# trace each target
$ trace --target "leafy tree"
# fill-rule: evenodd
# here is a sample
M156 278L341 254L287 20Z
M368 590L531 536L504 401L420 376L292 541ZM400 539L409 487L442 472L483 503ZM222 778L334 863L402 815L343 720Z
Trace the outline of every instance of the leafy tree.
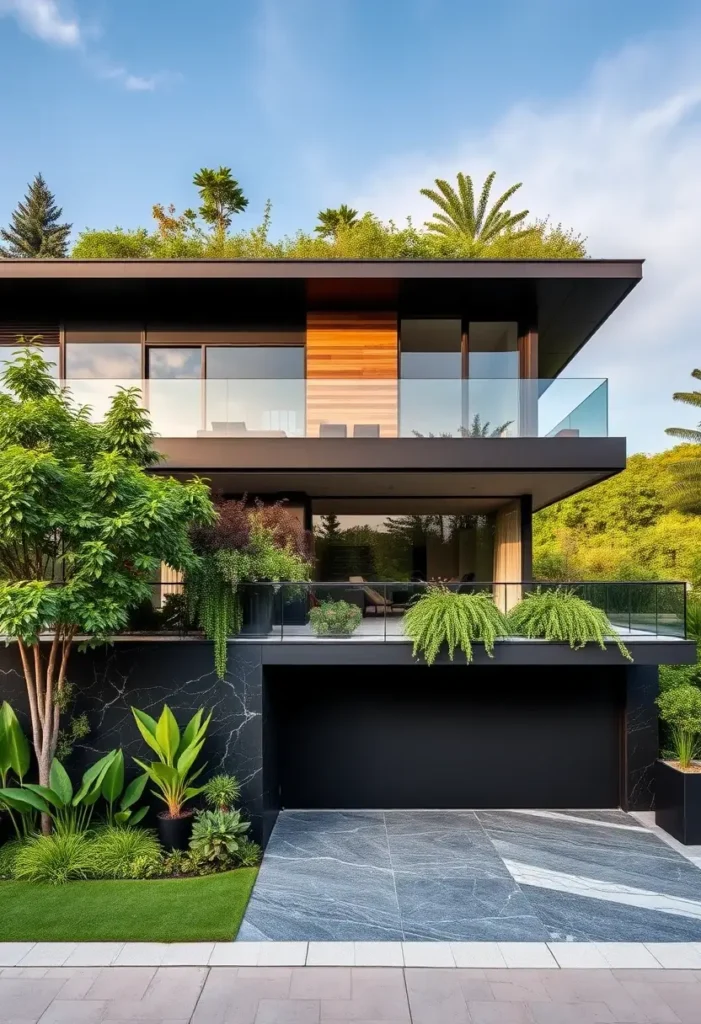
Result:
M319 223L314 230L323 238L331 238L336 239L341 229L353 227L357 224L358 211L351 208L343 203L338 209L328 208L320 211L317 217Z
M444 179L435 179L436 189L420 189L421 193L437 205L442 212L432 214L432 220L425 223L430 232L446 236L457 234L462 235L473 241L489 242L505 232L526 233L522 231L514 232L515 227L526 219L529 211L525 210L513 214L505 205L523 183L517 183L505 191L489 210L489 202L492 185L497 173L492 171L485 180L477 206L471 177L460 172L457 176L457 191Z
M75 406L67 392L61 391L42 356L30 346L20 352L1 377L7 393L0 395L0 633L18 646L27 690L33 743L41 785L49 785L51 766L59 738L61 710L65 702L69 656L78 638L82 647L103 643L127 624L127 612L151 597L150 581L157 576L162 562L183 571L197 562L188 536L191 525L213 522L214 513L207 486L198 479L186 484L143 471L158 460L148 416L140 406L137 389L119 389L103 424L90 423L87 409Z
M64 258L68 256L68 238L72 225L68 223L59 223L63 210L57 207L53 193L49 190L41 174L38 174L30 184L24 202L20 202L12 215L10 228L0 230L0 236L7 246L0 248L0 254L9 258Z
M241 212L248 206L248 202L237 180L233 179L231 169L221 166L218 170L203 168L194 175L193 182L198 189L202 203L199 212L204 221L211 225L217 234L223 236L231 224L234 215Z

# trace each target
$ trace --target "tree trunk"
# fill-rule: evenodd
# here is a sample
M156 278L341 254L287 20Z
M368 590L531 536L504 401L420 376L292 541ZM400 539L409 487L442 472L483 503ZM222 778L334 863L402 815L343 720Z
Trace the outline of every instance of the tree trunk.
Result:
M28 648L22 640L18 641L27 691L32 729L33 746L38 768L38 780L40 785L49 787L51 767L58 740L60 720L60 710L57 699L64 690L66 679L66 669L75 629L58 627L50 643L48 661L45 666L39 640ZM41 830L44 835L50 834L52 829L51 820L47 814L41 814ZM32 660L28 655L32 650Z

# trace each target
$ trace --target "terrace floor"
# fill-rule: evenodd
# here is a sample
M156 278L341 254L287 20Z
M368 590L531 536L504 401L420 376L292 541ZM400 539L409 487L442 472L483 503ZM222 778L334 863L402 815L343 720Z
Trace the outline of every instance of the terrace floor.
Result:
M242 941L279 940L339 941L701 942L701 869L623 811L284 811L278 816L238 938Z

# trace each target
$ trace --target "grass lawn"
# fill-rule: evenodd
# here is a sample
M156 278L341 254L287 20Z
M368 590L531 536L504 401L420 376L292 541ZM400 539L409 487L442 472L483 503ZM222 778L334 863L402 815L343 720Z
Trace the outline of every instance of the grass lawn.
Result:
M257 868L242 868L231 872L194 878L133 881L85 881L56 886L23 882L0 881L0 941L230 941L236 936L257 875Z

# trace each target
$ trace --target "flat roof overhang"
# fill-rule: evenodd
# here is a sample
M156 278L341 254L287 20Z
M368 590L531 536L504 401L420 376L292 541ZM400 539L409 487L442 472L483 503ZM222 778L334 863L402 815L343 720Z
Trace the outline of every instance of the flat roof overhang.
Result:
M439 439L401 438L367 439L272 438L256 439L210 438L158 438L157 446L166 459L153 471L183 477L195 474L210 478L214 489L229 493L270 494L302 492L313 498L458 498L503 499L532 494L534 511L619 473L627 463L625 438L529 438Z
M264 323L270 328L302 329L309 309L397 309L400 316L468 316L472 319L517 319L539 325L539 377L555 377L642 278L642 260L82 260L0 260L0 303L5 321L63 321L179 323L206 326Z

